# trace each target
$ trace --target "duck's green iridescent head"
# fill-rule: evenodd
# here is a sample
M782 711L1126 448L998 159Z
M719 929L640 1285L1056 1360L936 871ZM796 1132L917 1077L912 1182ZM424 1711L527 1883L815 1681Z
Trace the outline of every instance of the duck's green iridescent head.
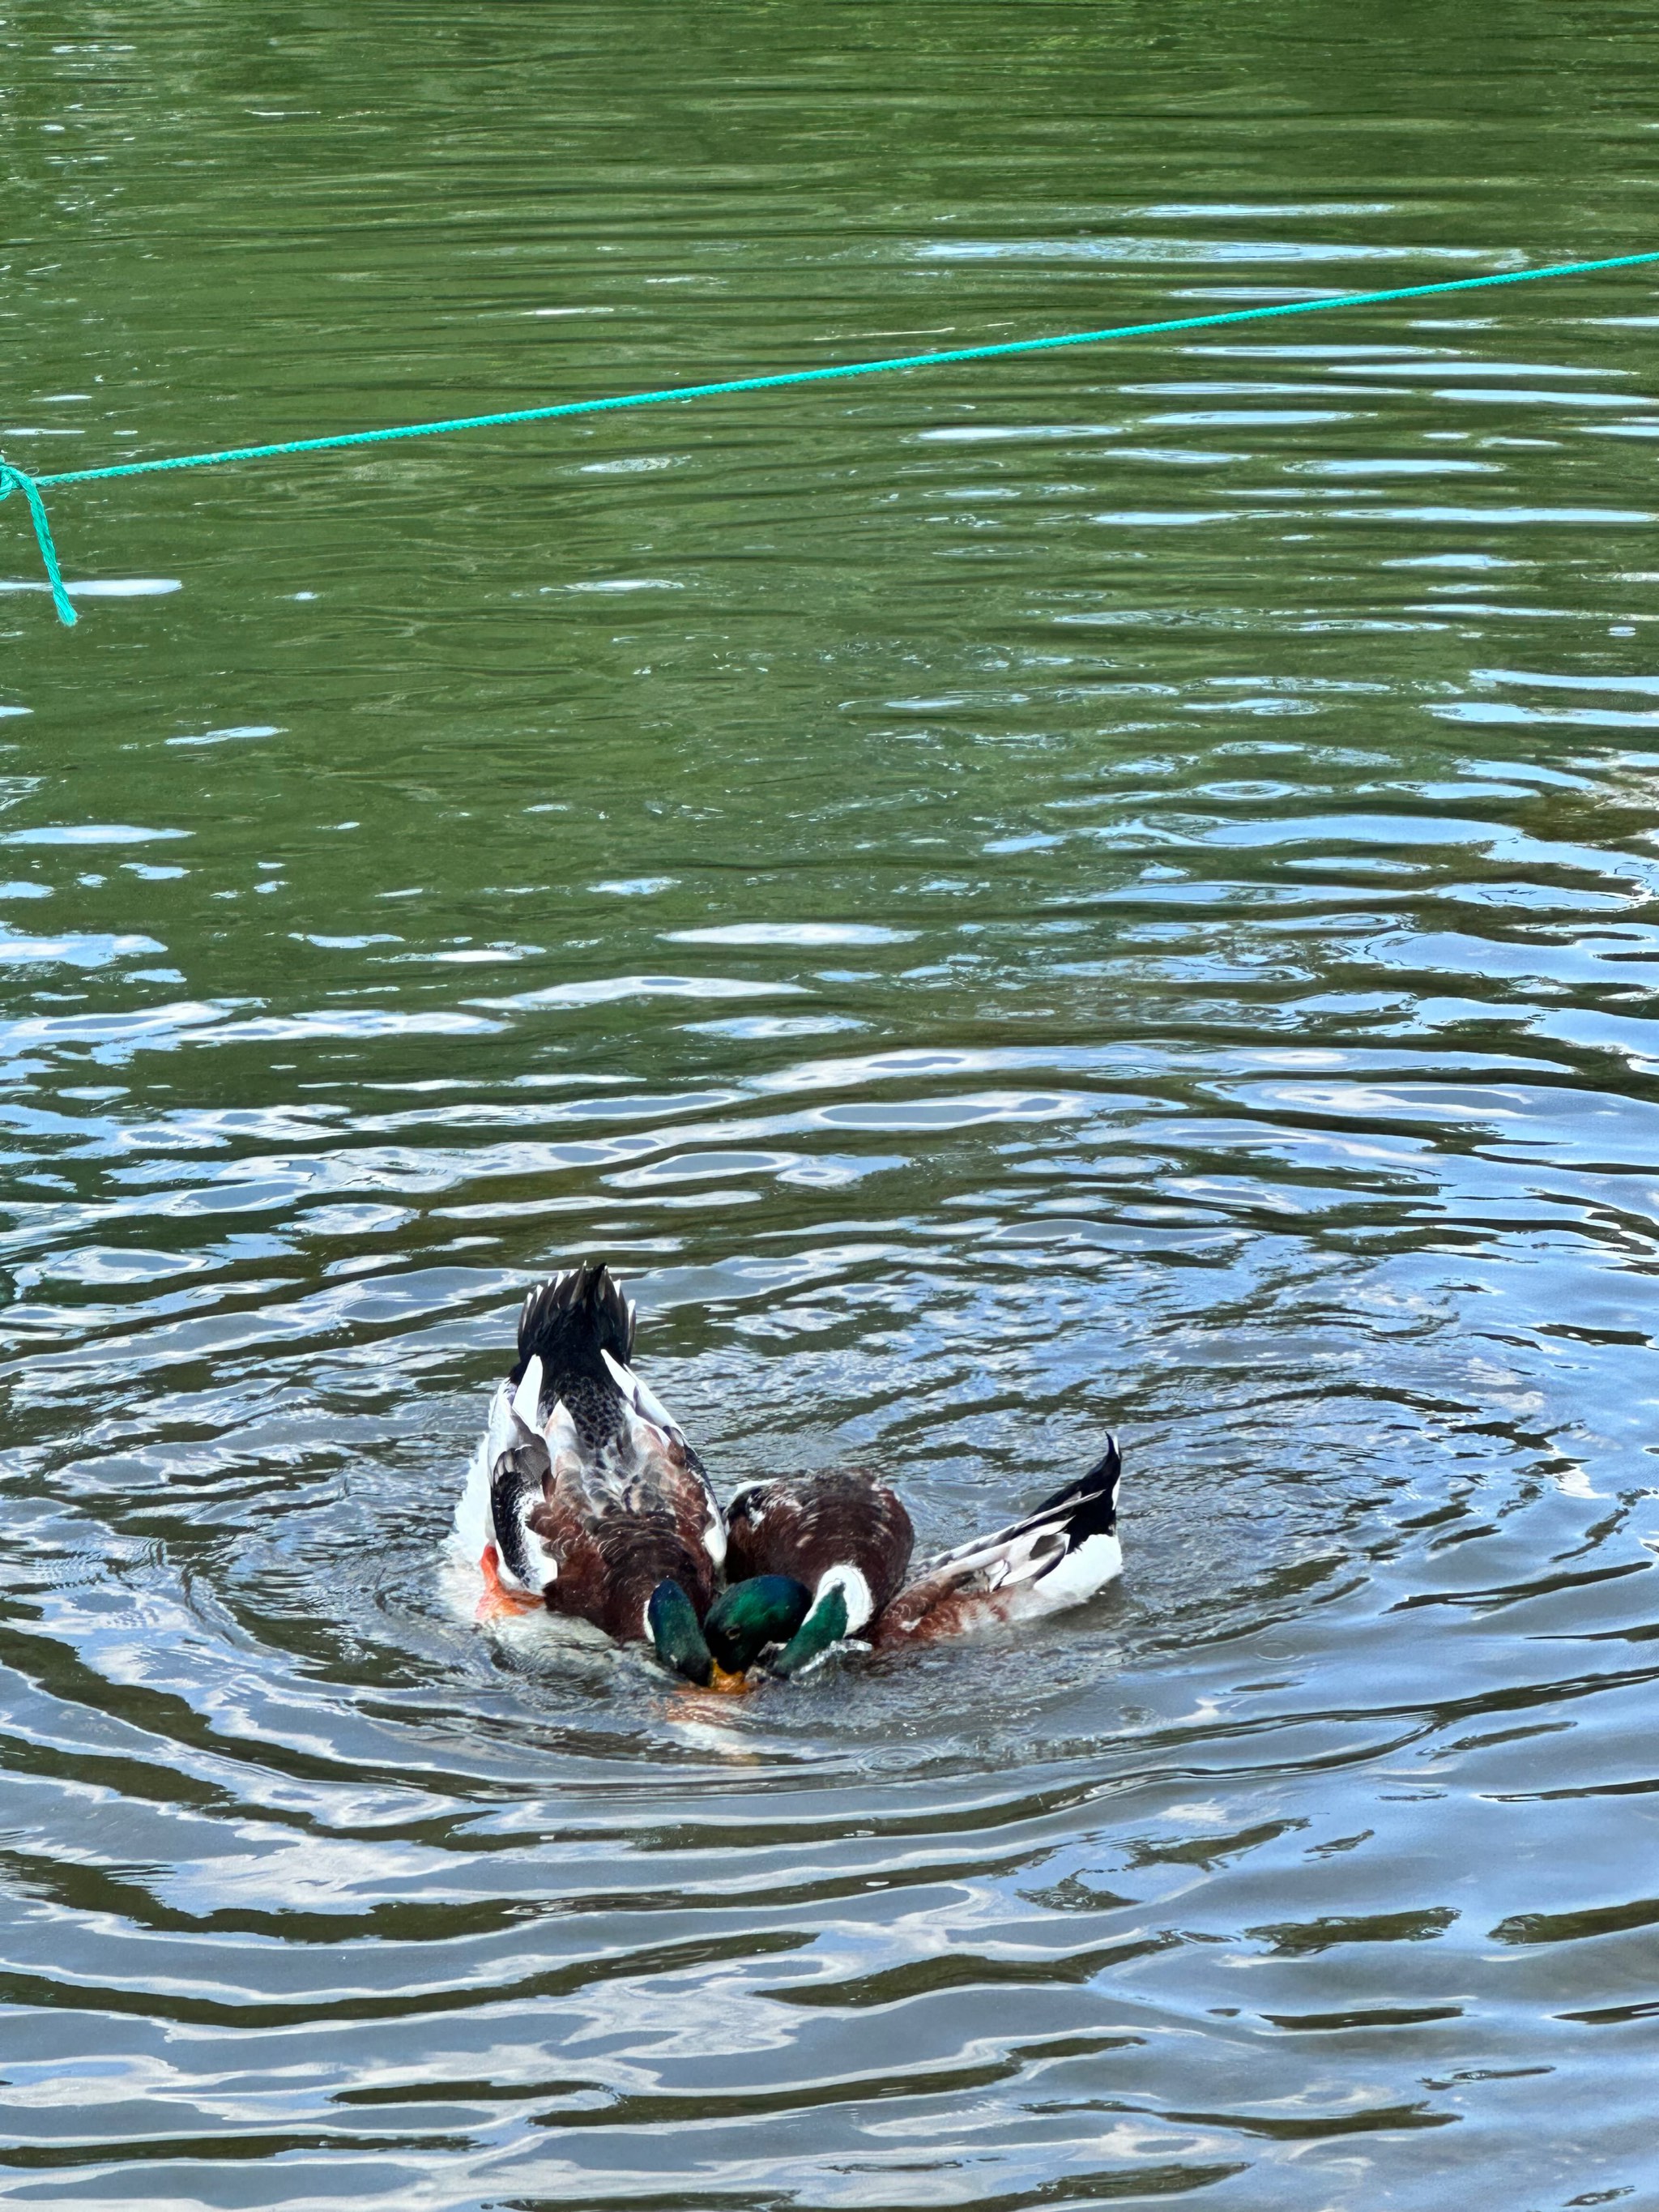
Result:
M714 1601L702 1625L708 1646L720 1667L740 1674L754 1665L767 1645L787 1645L800 1626L811 1605L811 1594L802 1583L784 1575L764 1575L734 1584Z
M792 1676L848 1635L849 1614L846 1592L839 1584L825 1589L783 1650L767 1663L772 1674L785 1677Z
M713 1679L714 1664L711 1651L690 1598L678 1583L665 1578L655 1587L647 1606L647 1621L657 1655L665 1668L699 1686L708 1686Z

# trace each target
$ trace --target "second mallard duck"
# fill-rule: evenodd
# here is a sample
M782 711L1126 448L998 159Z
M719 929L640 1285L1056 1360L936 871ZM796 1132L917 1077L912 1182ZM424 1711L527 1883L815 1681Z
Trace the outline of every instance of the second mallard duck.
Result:
M908 1511L892 1488L874 1474L842 1471L761 1482L738 1492L727 1506L726 1588L703 1620L703 1633L719 1665L740 1674L777 1644L765 1662L771 1673L788 1677L811 1664L838 1643L854 1637L880 1650L907 1648L990 1626L1027 1620L1082 1603L1120 1574L1122 1562L1115 1517L1121 1460L1114 1438L1087 1474L1054 1492L1024 1517L928 1560L908 1577L915 1534Z

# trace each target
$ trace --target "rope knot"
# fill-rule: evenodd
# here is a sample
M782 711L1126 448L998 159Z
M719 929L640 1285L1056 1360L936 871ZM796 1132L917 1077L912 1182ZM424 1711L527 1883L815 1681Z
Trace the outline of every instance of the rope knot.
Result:
M14 489L21 491L27 503L57 613L64 625L74 626L78 617L66 589L54 545L46 507L39 485L28 473L0 456L0 501L3 501Z

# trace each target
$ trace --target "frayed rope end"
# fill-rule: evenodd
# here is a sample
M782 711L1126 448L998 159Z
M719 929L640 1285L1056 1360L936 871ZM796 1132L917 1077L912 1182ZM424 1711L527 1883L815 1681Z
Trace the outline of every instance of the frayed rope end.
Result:
M21 490L27 503L58 617L65 626L74 626L79 618L64 585L41 491L33 477L15 465L0 458L0 500L3 500L14 489Z

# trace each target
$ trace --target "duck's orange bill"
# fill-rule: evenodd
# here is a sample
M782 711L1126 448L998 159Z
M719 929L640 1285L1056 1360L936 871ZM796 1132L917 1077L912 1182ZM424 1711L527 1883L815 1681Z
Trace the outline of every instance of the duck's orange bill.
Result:
M706 1686L684 1681L678 1686L683 1694L696 1698L708 1694L744 1695L750 1692L758 1686L745 1674L726 1670L716 1662L713 1662L711 1679Z
M475 1617L480 1623L543 1609L540 1597L508 1586L501 1581L499 1571L499 1555L494 1543L486 1545L478 1564L486 1585L475 1609Z

